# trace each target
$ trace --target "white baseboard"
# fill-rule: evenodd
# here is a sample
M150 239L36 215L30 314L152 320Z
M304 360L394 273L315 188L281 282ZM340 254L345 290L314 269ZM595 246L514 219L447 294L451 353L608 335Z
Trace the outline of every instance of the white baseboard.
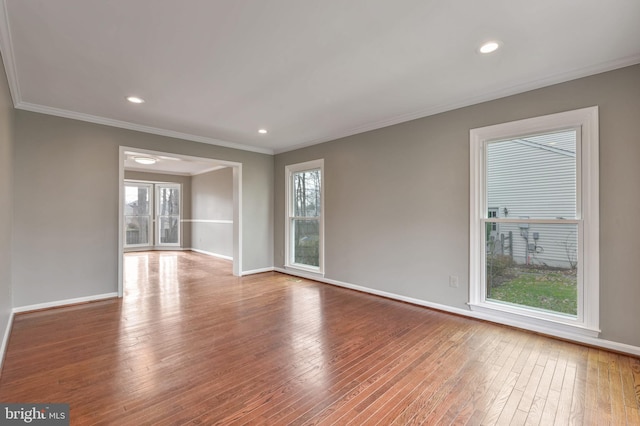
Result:
M89 296L71 299L62 300L18 307L13 307L13 313L19 313L64 306L101 300L113 298L118 298L118 292L112 292L114 293L109 293Z
M265 267L267 268L253 269L255 270L242 271L240 275L241 276L251 275L261 273L268 272L272 272L276 269L273 267Z
M177 246L168 246L170 247L164 246L147 246L143 247L136 247L124 248L123 251L125 254L128 253L142 252L151 251L186 251L193 250L190 248L185 248Z
M201 254L203 254L227 260L233 260L233 257L219 254L202 250L193 248L188 249L190 250Z
M508 320L488 314L468 310L449 306L378 290L362 286L325 278L321 278L300 272L288 269L276 267L275 271L290 275L297 276L329 284L409 303L455 314L472 318L510 326L516 328L523 329L566 340L636 356L640 356L640 347L594 337L564 334L548 328L540 327L531 327L527 324L521 322Z
M2 341L0 348L0 376L1 374L3 365L8 344L8 343L12 328L14 315L12 311L10 314L8 323L3 336Z

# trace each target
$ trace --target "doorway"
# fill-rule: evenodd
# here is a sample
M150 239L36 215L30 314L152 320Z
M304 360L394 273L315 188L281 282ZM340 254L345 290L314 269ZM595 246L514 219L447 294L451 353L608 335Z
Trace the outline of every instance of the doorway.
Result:
M125 170L128 176L133 172L141 172L179 176L185 178L222 169L231 170L228 182L232 182L232 220L207 222L226 223L232 228L232 252L233 274L240 277L242 269L242 233L241 212L242 164L228 161L141 149L121 146L119 168L119 214L118 273L118 296L123 297L123 260L125 250L171 249L172 244L177 250L192 250L189 245L190 235L188 234L181 238L180 231L185 228L189 229L193 218L183 215L191 211L180 204L175 204L178 199L184 200L183 188L180 184L148 181L141 179L125 179ZM140 166L132 162L133 157L143 157L153 163Z

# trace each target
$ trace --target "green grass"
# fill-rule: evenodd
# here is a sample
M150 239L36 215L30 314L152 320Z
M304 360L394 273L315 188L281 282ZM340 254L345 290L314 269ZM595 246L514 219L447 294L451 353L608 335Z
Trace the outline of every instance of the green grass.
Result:
M573 315L577 315L577 299L576 276L572 273L544 270L528 271L509 268L511 273L514 277L506 280L491 289L491 293L488 298L495 300Z

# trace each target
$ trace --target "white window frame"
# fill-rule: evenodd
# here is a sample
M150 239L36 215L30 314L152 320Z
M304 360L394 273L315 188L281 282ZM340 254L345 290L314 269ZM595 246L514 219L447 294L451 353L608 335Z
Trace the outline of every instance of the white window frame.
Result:
M131 249L145 247L150 247L154 245L155 225L155 216L154 211L155 207L154 200L154 188L153 184L136 181L124 181L124 192L126 197L126 187L146 188L149 195L149 211L147 215L135 215L137 216L148 217L149 220L148 239L147 243L141 244L126 244L127 239L126 235L127 231L126 226L126 220L129 215L124 214L123 217L124 229L122 230L123 234L123 247L126 249ZM126 205L126 200L122 202Z
M159 182L154 184L155 190L155 200L156 198L154 219L155 223L155 231L156 237L155 246L160 247L180 247L182 243L182 230L183 200L182 185L179 183L169 183ZM175 243L161 243L161 231L160 227L162 222L161 217L170 217L167 215L160 215L160 204L161 202L160 191L165 188L172 189L178 189L179 197L178 231L178 241Z
M324 159L320 159L311 161L285 166L286 186L285 191L286 197L285 216L285 268L296 269L321 276L324 274L324 214L325 210L324 191L325 184L324 163ZM319 169L321 178L320 189L320 216L316 218L319 222L319 267L295 263L293 261L293 238L292 225L295 220L308 219L310 218L298 217L294 216L294 212L293 203L294 199L293 190L293 174L301 172L315 170Z
M586 108L474 129L470 130L470 246L469 307L489 319L531 330L568 338L585 336L597 337L600 331L599 326L599 145L598 106ZM493 141L506 140L527 135L547 133L572 128L578 129L576 152L577 164L577 210L575 219L538 219L535 223L573 223L578 225L578 313L575 317L516 306L487 300L485 275L486 225L488 217L486 194L486 145ZM523 219L492 218L492 222L519 223Z

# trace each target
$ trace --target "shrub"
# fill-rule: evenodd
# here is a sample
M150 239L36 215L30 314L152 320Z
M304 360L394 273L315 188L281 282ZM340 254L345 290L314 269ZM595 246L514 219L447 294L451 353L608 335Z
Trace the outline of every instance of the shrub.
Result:
M514 276L512 269L515 264L513 260L508 255L488 254L486 263L487 285L489 287L496 287L513 278Z

